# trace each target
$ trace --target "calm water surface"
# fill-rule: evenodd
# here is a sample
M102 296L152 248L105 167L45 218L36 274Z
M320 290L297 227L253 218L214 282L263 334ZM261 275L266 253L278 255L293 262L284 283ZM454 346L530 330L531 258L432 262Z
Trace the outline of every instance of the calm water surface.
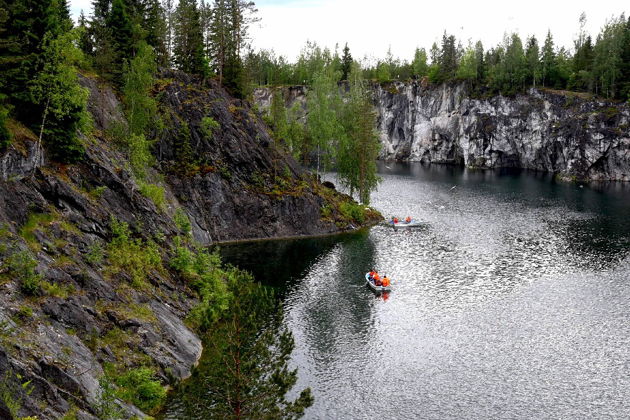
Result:
M387 216L412 216L428 222L425 228L395 231L387 227L376 227L367 232L326 239L259 243L223 248L226 260L254 272L260 280L279 288L285 302L286 320L297 342L291 365L299 368L298 388L311 387L316 401L305 417L311 419L485 419L630 419L630 186L621 184L581 186L555 182L549 176L526 173L477 172L445 167L389 164L381 167L382 182L371 204ZM394 291L386 297L374 295L364 284L363 274L373 266L394 279Z

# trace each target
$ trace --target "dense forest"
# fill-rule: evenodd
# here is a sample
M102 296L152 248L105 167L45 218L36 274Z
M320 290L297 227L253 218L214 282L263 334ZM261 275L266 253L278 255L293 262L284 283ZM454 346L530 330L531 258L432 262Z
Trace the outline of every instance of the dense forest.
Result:
M440 45L434 43L428 52L423 48L417 48L411 61L395 58L389 50L386 57L373 64L363 63L364 78L383 82L426 78L428 82L436 84L453 81L466 81L473 87L493 93L512 94L523 91L529 87L545 87L592 93L599 96L627 100L630 96L630 19L622 15L609 19L595 39L585 31L586 17L583 13L579 20L579 29L572 50L556 45L550 30L543 43L532 35L523 42L518 33L506 34L502 43L486 50L480 41L464 44L444 31ZM332 66L339 72L340 80L345 80L352 57L347 43L341 52L319 47L316 43L308 42L294 64L270 50L249 51L243 60L252 81L259 85L310 85L318 69L327 66Z

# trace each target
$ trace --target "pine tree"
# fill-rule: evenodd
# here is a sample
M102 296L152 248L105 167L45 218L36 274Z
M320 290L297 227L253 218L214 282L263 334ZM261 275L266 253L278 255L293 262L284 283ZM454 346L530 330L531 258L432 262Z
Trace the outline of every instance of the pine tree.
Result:
M181 0L179 3L175 12L174 25L174 39L173 56L174 62L179 69L188 73L206 76L207 70L207 64L204 54L204 42L201 25L200 14L195 0Z
M341 61L341 80L348 80L348 77L352 68L353 60L351 53L350 55L350 50L347 43L346 43L343 50L343 55Z
M284 324L282 312L278 309L273 296L267 289L242 276L235 276L228 286L233 298L229 308L208 332L207 358L202 371L196 370L192 374L201 378L202 386L184 390L187 412L183 414L192 418L253 419L269 420L296 419L302 417L305 409L313 404L310 388L302 390L294 401L288 401L286 395L297 382L297 371L288 369L288 364L294 345L293 337Z

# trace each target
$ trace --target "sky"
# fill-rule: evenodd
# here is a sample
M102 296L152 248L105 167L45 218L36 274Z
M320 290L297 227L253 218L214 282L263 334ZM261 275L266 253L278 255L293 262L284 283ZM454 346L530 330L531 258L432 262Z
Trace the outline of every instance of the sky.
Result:
M552 33L555 43L570 48L578 30L578 20L581 13L585 11L587 18L586 30L595 37L608 18L630 12L630 2L626 0L574 0L570 2L549 0L500 1L468 0L435 0L431 1L403 0L261 0L255 1L261 21L250 28L253 48L274 49L276 53L294 60L309 39L334 50L336 43L341 50L347 41L354 59L372 58L384 58L389 48L396 57L411 60L416 47L424 47L428 51L434 41L439 44L444 31L454 35L466 46L470 39L473 43L480 39L486 49L500 43L506 33L518 32L524 41L527 36L535 35L541 45L549 28ZM73 15L77 16L82 8L88 16L92 0L70 0Z

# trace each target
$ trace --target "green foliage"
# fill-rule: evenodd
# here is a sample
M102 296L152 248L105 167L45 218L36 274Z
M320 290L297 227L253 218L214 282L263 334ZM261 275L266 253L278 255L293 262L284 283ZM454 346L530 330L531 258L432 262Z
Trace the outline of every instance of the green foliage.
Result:
M95 241L90 245L86 254L85 258L87 262L93 265L97 265L101 264L105 256L105 252L102 245L98 242Z
M11 142L12 136L6 125L8 117L8 110L0 105L0 151L5 150Z
M205 75L208 71L208 67L207 62L204 56L204 39L201 24L201 16L197 6L197 2L193 0L179 0L174 19L174 45L173 50L174 62L179 69L186 72L199 75Z
M185 414L204 418L237 418L244 413L251 419L295 419L301 417L313 401L310 390L305 388L293 402L285 398L297 381L297 371L289 369L287 365L294 346L292 335L283 323L282 312L278 310L275 299L269 290L249 280L236 276L228 281L229 289L234 297L229 308L207 333L205 346L206 354L204 362L194 376L201 378L201 383L192 380L183 390Z
M39 295L41 292L41 283L42 277L36 270L38 264L36 260L32 257L30 253L26 251L22 251L11 254L7 259L7 267L10 275L19 282L21 291L25 294L30 296Z
M155 74L157 70L155 54L152 47L143 41L138 44L136 55L129 64L125 63L123 67L123 76L124 84L122 90L124 97L124 101L125 112L129 126L129 130L132 135L145 135L151 126L156 124L157 116L157 104L155 100L151 95L151 90L155 82Z
M174 218L175 223L178 228L183 235L188 236L191 234L192 225L188 216L184 210L180 208L178 208L175 213Z
M41 290L47 295L60 298L67 298L74 290L74 288L70 286L64 285L55 282L41 281Z
M148 168L153 164L154 160L153 156L150 151L150 147L151 143L145 138L144 134L132 134L128 137L127 146L127 151L131 167L135 175L141 180L146 179Z
M412 63L413 75L417 77L422 77L426 75L428 71L427 58L427 54L424 48L420 49L416 48L414 55L414 58Z
M116 389L110 378L106 374L99 379L99 390L95 408L96 414L100 420L117 420L121 418L123 413L116 401L117 397L116 393Z
M42 65L42 69L30 84L30 91L33 102L43 105L40 127L40 135L43 139L52 157L61 162L71 163L82 159L84 152L84 147L78 133L87 134L91 127L91 120L87 108L88 90L79 86L76 73L76 64L82 60L82 53L75 45L79 34L75 31L70 31L55 38L48 33L43 40L43 49L40 58Z
M35 234L36 230L45 230L50 223L55 219L55 215L48 213L31 213L24 225L20 228L19 233L33 251L40 251L41 246Z
M145 412L150 413L157 412L164 402L166 397L166 390L160 383L155 376L155 371L147 367L138 367L118 375L111 375L112 382L119 387L115 392L116 396L125 401L133 404Z
M212 138L215 131L220 128L220 123L215 120L211 117L207 116L202 118L201 123L201 129L206 138L210 139Z
M27 319L32 317L33 315L33 309L29 306L23 305L19 307L17 314L18 317L22 319Z
M189 320L194 327L203 330L209 328L228 307L230 299L226 286L226 281L231 278L240 275L240 271L233 269L225 269L221 266L221 262L218 253L210 253L202 248L191 249L181 238L176 238L173 250L174 255L170 262L171 267L182 275L198 294L200 298L200 302L189 315Z
M361 225L365 220L365 211L364 207L355 203L351 202L345 202L340 204L340 210L343 216L348 220L353 221Z
M144 241L139 238L132 238L128 224L116 220L113 217L110 223L113 237L111 241L108 245L108 255L111 269L113 273L125 272L130 276L133 287L142 287L151 271L162 269L162 262L158 247L156 243L150 240Z
M376 188L379 180L377 176L376 160L380 149L380 142L375 129L376 125L376 115L369 92L363 81L360 68L356 66L353 70L350 77L350 92L344 106L341 120L343 129L343 133L337 143L336 157L337 175L342 184L350 189L350 196L356 190L359 194L359 198L363 203L369 204L370 192Z
M163 187L158 185L139 181L138 184L140 193L144 196L150 199L155 204L157 208L161 210L165 210L166 204L165 191Z
M311 89L308 91L307 98L308 113L307 118L307 128L312 144L313 150L305 151L305 155L314 150L317 156L317 175L321 169L325 170L330 167L330 163L332 159L332 150L333 140L339 137L341 130L338 114L341 104L341 100L336 81L338 78L330 67L316 74Z

